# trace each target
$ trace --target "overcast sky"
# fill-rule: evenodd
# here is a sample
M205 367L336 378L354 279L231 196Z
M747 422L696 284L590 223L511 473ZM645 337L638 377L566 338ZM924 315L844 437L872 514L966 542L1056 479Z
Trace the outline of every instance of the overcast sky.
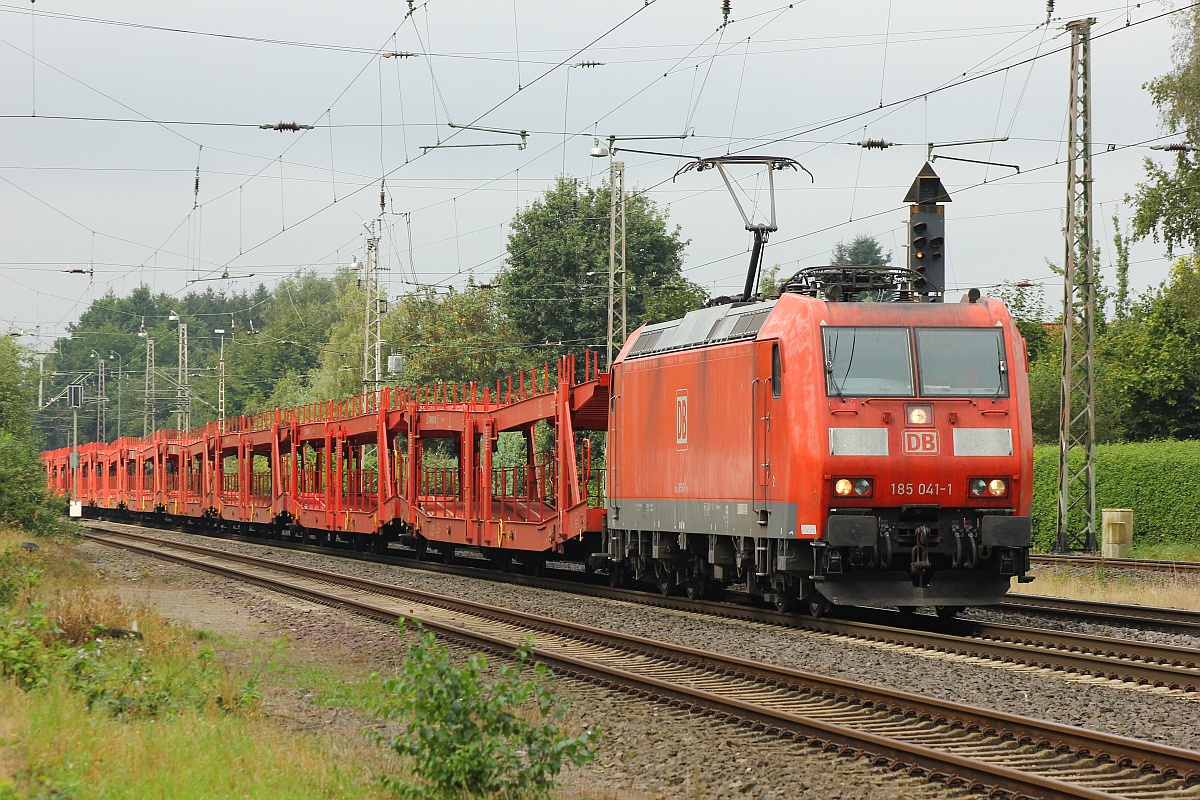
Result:
M1142 177L1142 159L1168 160L1147 146L1165 134L1141 84L1169 70L1172 24L1165 3L1059 1L1048 25L1044 0L975 3L904 0L778 2L733 0L729 25L722 27L721 0L608 0L604 2L441 0L379 3L241 2L99 4L65 0L0 6L0 329L29 332L24 341L44 348L97 297L143 284L180 296L190 289L246 290L304 268L327 274L363 251L363 223L379 216L380 177L387 176L382 252L392 295L418 284L461 285L471 271L482 282L503 264L508 221L563 173L595 186L607 174L608 160L590 158L593 137L689 135L686 140L625 141L628 148L706 156L745 152L793 157L814 173L777 173L778 226L764 260L786 271L827 262L832 246L861 232L874 236L903 263L905 191L926 159L926 143L1009 137L1007 142L938 148L934 154L1020 166L1014 169L938 159L934 165L954 199L947 211L948 284L956 289L1027 278L1044 285L1050 301L1061 304L1061 290L1044 261L1061 263L1069 70L1065 21L1092 16L1095 236L1105 278L1112 283L1112 213L1131 218L1122 201ZM688 239L684 273L716 295L741 288L750 242L733 203L714 171L672 177L686 159L626 152L627 187L647 191ZM1132 248L1132 283L1141 290L1169 273L1162 246L1146 241ZM515 135L451 128L449 123L528 132L526 148ZM758 176L746 174L747 199L765 209ZM852 146L863 137L902 144L882 151ZM315 128L284 133L257 126L285 121Z

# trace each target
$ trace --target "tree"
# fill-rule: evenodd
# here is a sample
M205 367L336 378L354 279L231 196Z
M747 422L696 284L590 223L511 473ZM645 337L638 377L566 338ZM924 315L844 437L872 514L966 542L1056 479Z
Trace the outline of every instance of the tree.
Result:
M1128 315L1130 304L1129 273L1129 248L1131 237L1122 233L1118 215L1114 213L1113 217L1114 239L1114 246L1116 254L1116 275L1117 285L1115 296L1114 314L1117 319L1122 319Z
M561 342L563 351L578 352L588 348L602 348L607 338L608 267L610 216L610 194L608 186L580 188L573 180L561 179L512 220L507 246L508 260L496 279L501 312L512 321L520 339L528 345ZM687 242L681 238L679 228L669 229L666 214L642 194L632 193L626 198L627 310L630 333L643 322L666 314L677 315L695 305L704 292L681 275L682 255Z
M45 474L38 453L38 435L35 431L33 419L34 395L30 376L29 353L12 338L0 336L0 525L11 524L34 532L50 532L60 527L56 517L63 511L48 499Z
M334 326L347 318L357 319L361 330L361 300L356 307L346 301L345 293L355 282L354 274L343 270L330 278L311 272L299 272L278 283L269 300L261 305L254 325L240 325L226 340L228 414L246 413L293 405L300 395L297 388L310 385L312 373L317 371ZM361 336L358 350L361 354Z
M478 286L472 278L463 290L450 289L439 294L430 289L423 289L401 297L394 312L390 314L385 327L393 331L388 340L398 346L394 349L405 356L405 368L402 384L412 386L440 382L461 383L475 381L485 386L509 375L530 362L528 352L518 345L519 338L511 322L500 313L500 303L493 288Z
M1149 236L1166 244L1168 255L1181 246L1200 252L1200 150L1177 152L1173 171L1146 160L1147 181L1139 185L1134 201L1133 237L1139 240ZM1179 11L1172 71L1145 85L1160 115L1162 126L1169 132L1182 131L1185 143L1200 148L1200 6Z
M1037 361L1050 350L1051 336L1046 326L1051 320L1045 298L1040 287L1027 283L1015 283L1005 281L990 294L1005 303L1022 337L1026 340L1031 361ZM1057 345L1061 348L1061 340Z
M864 234L858 234L848 243L841 240L834 246L830 263L835 266L868 265L883 266L889 264L892 256L891 250L885 253L880 245L874 238Z
M1137 440L1160 438L1200 438L1200 256L1180 258L1174 265L1170 280L1144 295L1132 306L1128 318L1115 323L1101 340L1099 348L1112 392L1111 402L1123 412L1130 438Z

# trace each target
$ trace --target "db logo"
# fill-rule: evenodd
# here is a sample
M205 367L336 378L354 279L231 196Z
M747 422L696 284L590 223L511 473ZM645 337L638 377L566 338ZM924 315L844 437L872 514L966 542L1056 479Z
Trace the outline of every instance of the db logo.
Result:
M676 396L676 442L678 451L683 451L688 449L688 399L687 390L678 390Z
M937 455L939 451L938 431L934 430L904 430L903 435L903 453L913 455Z

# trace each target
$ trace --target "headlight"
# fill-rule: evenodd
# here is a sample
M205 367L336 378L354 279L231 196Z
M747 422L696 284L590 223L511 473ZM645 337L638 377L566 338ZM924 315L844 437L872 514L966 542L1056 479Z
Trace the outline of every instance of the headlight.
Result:
M909 424L914 425L925 425L930 424L932 417L932 408L928 405L914 405L907 407L907 419Z
M834 483L834 491L837 496L848 497L854 495L861 497L867 497L873 495L873 483L872 479L859 477L860 478L838 478Z
M1008 493L1008 482L1002 478L974 478L969 480L969 489L971 496L979 498L988 497L998 498L1005 497Z

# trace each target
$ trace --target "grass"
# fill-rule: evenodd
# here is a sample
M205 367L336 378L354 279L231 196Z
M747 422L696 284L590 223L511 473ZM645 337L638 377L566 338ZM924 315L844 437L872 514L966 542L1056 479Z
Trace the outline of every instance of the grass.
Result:
M29 536L0 529L0 578L12 577L6 603L0 599L0 798L70 798L74 800L114 800L118 798L355 798L392 798L379 776L411 777L411 761L372 742L360 729L389 730L368 711L384 704L389 694L366 661L354 653L314 649L284 638L273 641L241 638L171 623L146 604L129 603L102 586L69 539L39 539L40 550L32 554L19 547ZM19 682L2 671L14 654L5 650L5 624L27 631L21 646L38 650L41 680ZM142 639L109 638L113 629L136 630ZM577 790L559 790L556 797L597 798Z
M1194 574L1181 573L1177 574L1153 572L1135 573L1125 570L1108 570L1101 566L1093 568L1065 567L1035 567L1033 573L1037 580L1028 584L1014 584L1010 591L1014 593L1034 594L1085 600L1200 610L1200 582Z
M40 551L30 554L18 546L29 537L13 531L0 531L0 570L21 576L20 588L0 610L9 625L26 626L29 619L53 622L35 629L34 643L50 665L40 686L23 688L14 680L0 678L0 800L18 797L94 799L158 797L187 798L370 798L386 796L374 777L404 766L356 732L304 734L285 728L282 721L263 711L263 694L289 690L282 679L264 687L252 670L228 665L223 656L249 645L170 623L149 607L126 605L115 594L99 589L69 540L38 540ZM137 629L142 640L95 639L102 628ZM330 691L346 684L331 676L323 681ZM285 648L273 648L272 657L287 662Z
M1182 561L1195 562L1200 561L1200 545L1187 542L1160 543L1150 542L1140 542L1135 539L1130 557L1152 560Z
M168 797L182 800L221 797L258 798L373 798L381 795L372 778L382 766L382 754L354 738L343 741L286 733L265 717L190 712L153 720L127 720L89 710L83 698L58 683L36 693L24 693L10 683L0 685L0 708L5 708L6 730L18 732L0 747L0 763L10 764L8 777L23 796L113 800L124 798Z

